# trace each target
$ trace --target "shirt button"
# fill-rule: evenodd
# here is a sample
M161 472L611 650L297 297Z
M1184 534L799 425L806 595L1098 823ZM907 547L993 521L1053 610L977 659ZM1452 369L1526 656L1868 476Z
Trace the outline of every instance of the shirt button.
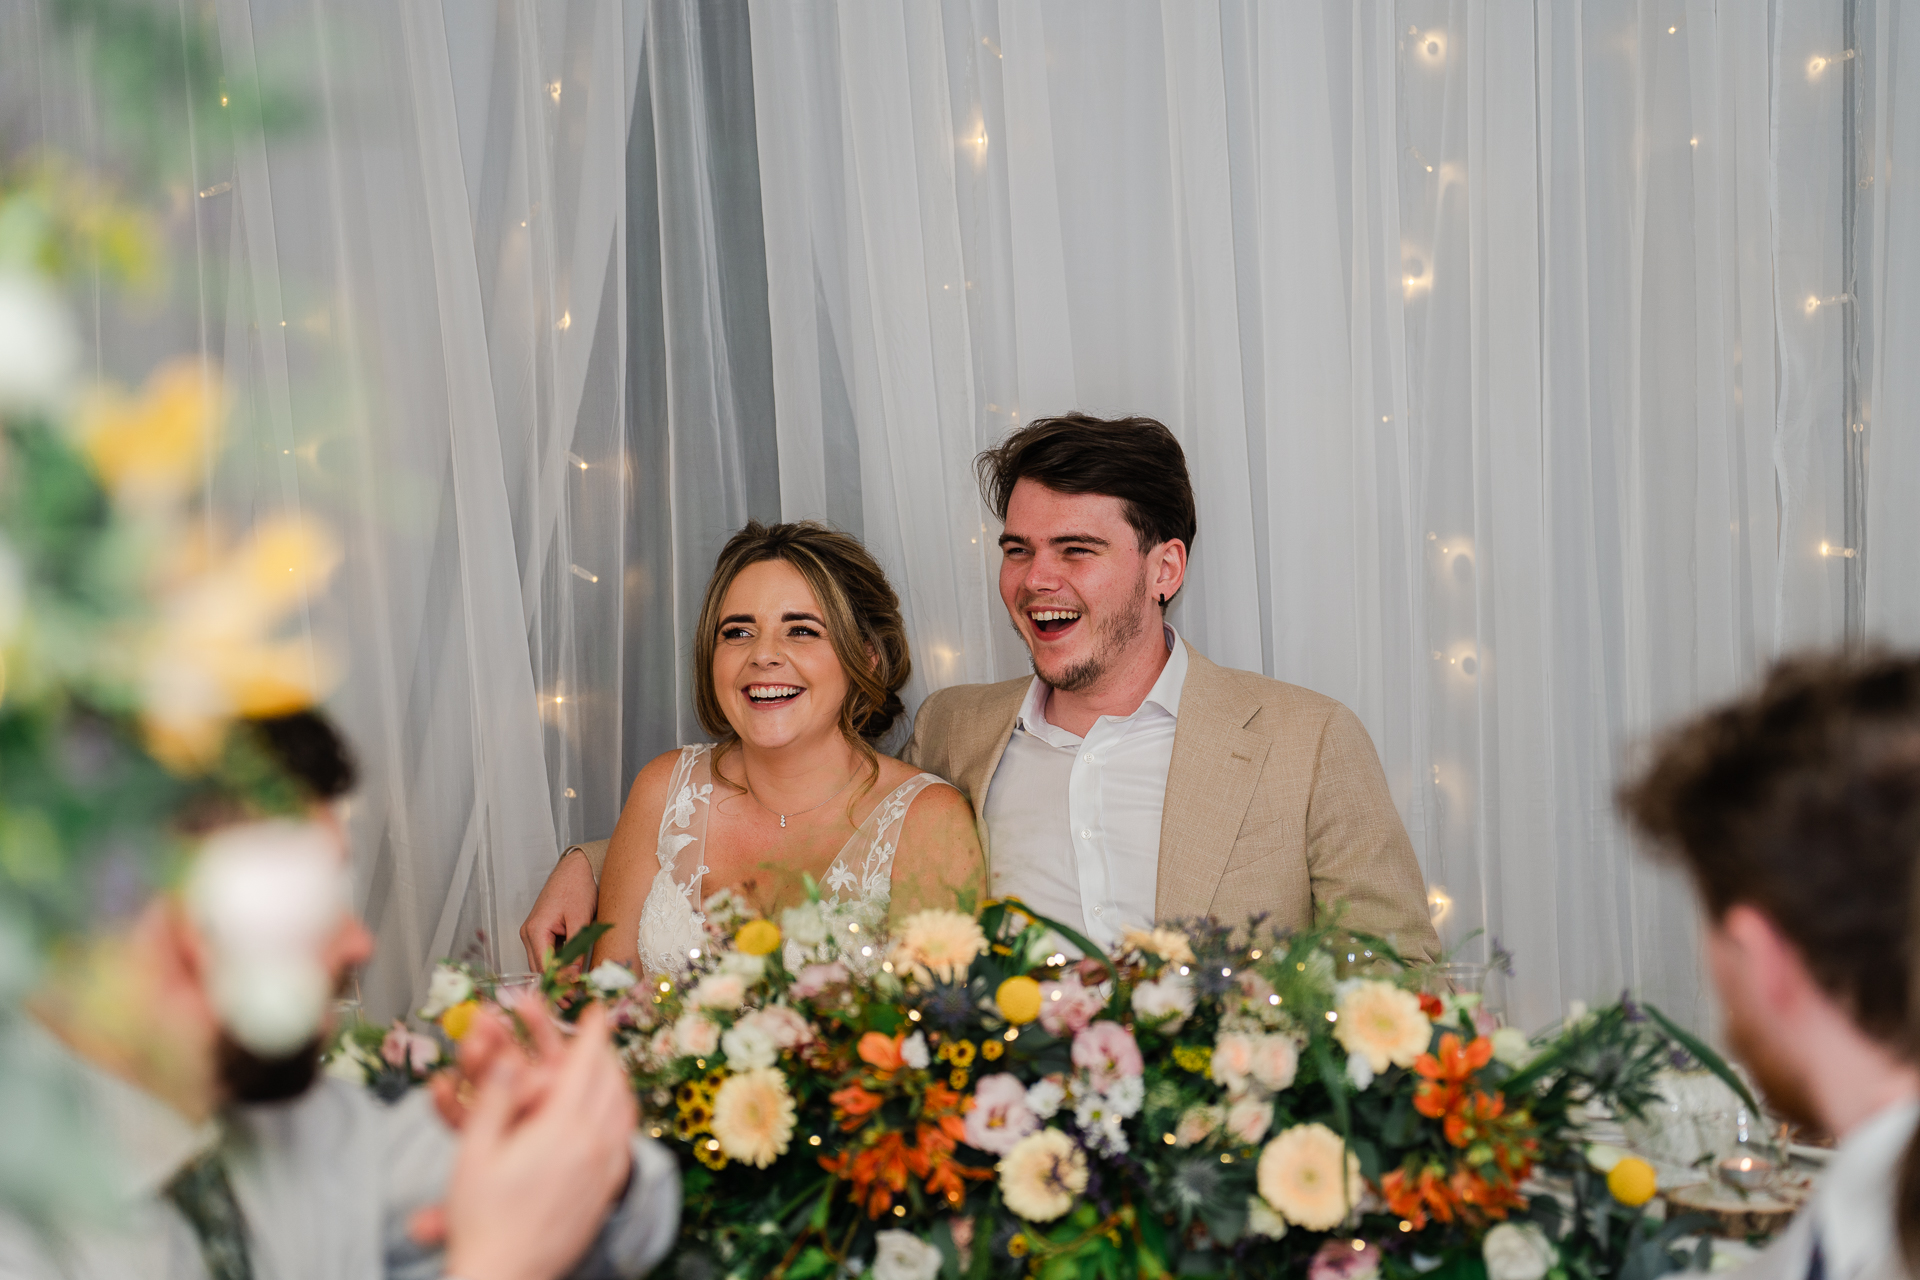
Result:
M1095 915L1104 915L1104 908L1100 906L1096 906L1094 909Z
M1092 753L1088 753L1083 756L1083 760L1088 763L1094 763L1095 759L1094 755Z
M1083 829L1080 834L1083 839L1091 839L1091 833L1089 829Z

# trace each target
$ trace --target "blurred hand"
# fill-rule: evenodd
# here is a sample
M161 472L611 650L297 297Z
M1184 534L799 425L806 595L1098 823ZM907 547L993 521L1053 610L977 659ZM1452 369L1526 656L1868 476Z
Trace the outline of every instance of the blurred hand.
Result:
M548 954L558 949L566 940L594 921L599 893L584 853L572 852L562 857L549 876L520 930L530 967L537 973L542 969Z
M629 1084L615 1057L603 1011L596 1006L583 1014L572 1042L563 1046L549 1025L558 1057L529 1059L517 1053L496 1052L487 1077L474 1092L444 1205L415 1215L411 1233L423 1243L447 1242L446 1274L469 1280L552 1280L571 1269L593 1239L630 1175L632 1135L639 1115Z
M467 1032L457 1047L455 1067L435 1074L428 1083L438 1114L449 1127L457 1131L464 1127L476 1098L475 1085L488 1080L497 1065L509 1058L520 1059L519 1089L530 1096L547 1087L565 1059L566 1043L545 1000L537 996L524 1000L515 1010L528 1033L529 1043L524 1051L516 1040L512 1019L498 1007L484 1004L475 1014Z

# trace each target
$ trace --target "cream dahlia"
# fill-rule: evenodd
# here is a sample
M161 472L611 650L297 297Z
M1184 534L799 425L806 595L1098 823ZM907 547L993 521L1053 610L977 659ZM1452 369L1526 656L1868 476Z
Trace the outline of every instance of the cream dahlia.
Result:
M1292 1223L1310 1230L1325 1231L1340 1225L1365 1190L1358 1158L1347 1150L1340 1136L1322 1124L1311 1123L1288 1128L1267 1144L1257 1165L1257 1186L1262 1197Z
M762 1067L729 1076L715 1093L711 1129L725 1156L764 1169L787 1150L795 1125L795 1105L789 1093L784 1076L776 1068Z
M907 917L898 930L894 962L908 966L923 983L934 977L943 982L952 982L964 976L973 959L987 950L987 942L977 922L973 917L952 910L928 909Z
M1383 981L1361 981L1348 990L1336 1006L1338 1017L1334 1030L1335 1038L1350 1053L1364 1056L1375 1073L1384 1072L1390 1064L1410 1068L1417 1057L1428 1049L1432 1033L1431 1022L1421 1009L1417 995Z
M1067 1213L1088 1183L1087 1157L1071 1137L1060 1130L1048 1128L1035 1132L1019 1141L999 1163L999 1182L1005 1204L1021 1217L1034 1222L1051 1221Z

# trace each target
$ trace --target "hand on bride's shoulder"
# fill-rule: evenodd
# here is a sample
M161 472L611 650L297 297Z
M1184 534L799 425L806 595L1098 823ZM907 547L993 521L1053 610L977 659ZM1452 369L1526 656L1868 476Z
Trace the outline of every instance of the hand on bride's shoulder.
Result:
M890 915L897 920L924 908L975 909L986 888L986 864L978 836L974 811L964 795L950 785L932 785L919 792L907 812L897 844L892 877Z

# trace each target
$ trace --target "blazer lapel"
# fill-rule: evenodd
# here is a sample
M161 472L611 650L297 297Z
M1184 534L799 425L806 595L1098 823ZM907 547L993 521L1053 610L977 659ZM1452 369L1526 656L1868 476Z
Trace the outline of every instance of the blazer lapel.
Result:
M1168 775L1159 844L1155 917L1165 920L1206 915L1230 857L1270 749L1268 740L1244 728L1260 707L1235 701L1223 671L1188 645L1189 669L1182 689L1173 755Z
M962 730L965 734L963 749L955 751L951 758L956 776L952 779L973 805L979 839L990 860L986 814L987 791L1010 738L1028 687L1027 681L1009 682L1005 693L996 689L979 714Z

